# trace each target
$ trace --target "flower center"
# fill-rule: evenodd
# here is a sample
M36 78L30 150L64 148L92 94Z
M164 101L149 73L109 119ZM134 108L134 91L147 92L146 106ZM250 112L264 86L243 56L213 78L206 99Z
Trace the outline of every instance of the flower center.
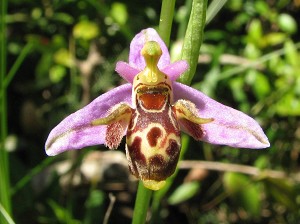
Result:
M166 78L165 74L161 72L157 66L159 60L162 54L162 51L158 43L154 41L147 41L141 51L141 53L145 60L146 64L146 66L144 70L138 75L138 79L140 79L140 82L145 84L148 85L155 85L161 82L165 82Z

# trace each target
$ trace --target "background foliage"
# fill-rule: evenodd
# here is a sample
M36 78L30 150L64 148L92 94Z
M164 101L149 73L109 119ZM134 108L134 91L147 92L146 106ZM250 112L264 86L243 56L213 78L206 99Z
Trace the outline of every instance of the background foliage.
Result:
M120 60L127 61L129 44L133 36L143 28L158 26L161 1L106 1L88 0L84 1L66 0L43 1L13 0L8 3L8 14L6 18L8 25L7 43L8 55L7 63L8 77L8 136L5 143L9 153L13 216L15 223L98 223L106 220L109 214L109 223L130 223L132 215L137 182L128 175L123 143L117 152L107 152L104 146L92 147L86 150L67 153L52 158L45 155L44 143L49 131L63 118L86 104L99 95L124 82L114 72L116 62ZM154 195L151 218L154 223L295 223L299 220L300 188L299 164L300 160L300 60L299 1L229 0L221 10L206 27L197 70L191 85L223 103L243 111L257 119L263 127L272 146L265 150L244 150L206 144L184 138L185 157L176 176L164 192L158 192ZM173 60L179 58L182 40L187 24L191 1L177 0L175 16L170 45Z

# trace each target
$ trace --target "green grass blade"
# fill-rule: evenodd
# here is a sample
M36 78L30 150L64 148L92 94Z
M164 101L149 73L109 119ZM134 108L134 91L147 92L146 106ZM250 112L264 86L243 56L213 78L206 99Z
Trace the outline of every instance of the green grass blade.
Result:
M164 41L167 46L169 46L171 30L172 26L173 18L174 14L175 0L163 0L162 3L162 7L160 16L159 31L160 36Z
M15 224L15 223L8 213L2 205L0 202L0 213L8 224Z
M6 47L7 47L6 40L6 19L5 21L7 10L7 0L2 0L0 6L0 97L0 156L0 175L1 179L0 184L0 201L2 209L5 213L1 212L0 221L1 224L9 223L6 215L11 216L11 206L10 189L9 168L8 153L5 148L5 142L7 135L7 102L6 89L4 85L4 81L6 74L6 58L7 54Z
M206 24L208 24L216 15L222 8L225 4L228 1L226 0L213 0L209 6L208 7L206 17Z
M4 80L4 87L7 88L7 87L10 83L13 78L18 70L22 64L27 55L29 54L32 48L32 44L28 42L22 50L12 67L8 73Z

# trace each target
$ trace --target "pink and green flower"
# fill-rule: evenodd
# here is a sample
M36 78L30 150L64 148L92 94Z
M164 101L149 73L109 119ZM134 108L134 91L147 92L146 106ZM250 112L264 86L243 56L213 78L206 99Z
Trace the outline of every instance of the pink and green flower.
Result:
M162 187L165 179L174 172L180 151L180 130L185 132L197 140L220 145L226 145L239 148L265 148L270 146L269 142L261 127L255 120L244 113L219 103L197 90L175 81L189 67L185 60L171 63L167 47L154 29L149 28L142 31L134 37L130 45L129 62L118 62L116 66L116 72L129 83L117 87L100 96L83 108L65 118L50 133L45 145L47 155L53 156L68 150L80 149L89 146L105 144L112 149L118 147L122 139L126 134L126 152L131 172L138 178L142 180L146 187L156 190ZM135 142L140 139L140 143Z

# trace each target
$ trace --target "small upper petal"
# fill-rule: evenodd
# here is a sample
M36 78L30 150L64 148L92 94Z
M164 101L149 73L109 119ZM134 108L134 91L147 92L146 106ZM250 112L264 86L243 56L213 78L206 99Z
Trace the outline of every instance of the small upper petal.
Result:
M167 74L172 81L174 81L183 73L189 68L188 63L184 60L180 60L168 65L161 70L163 73Z
M130 45L129 64L131 66L141 71L144 69L146 64L144 59L142 55L141 56L141 51L147 41L154 41L158 42L160 46L162 51L162 55L158 63L158 68L162 69L163 68L170 64L170 57L168 49L164 42L160 37L154 28L148 28L143 30L134 37Z
M45 146L47 154L51 156L56 155L67 150L78 149L88 146L96 145L105 143L106 125L100 126L95 126L90 124L94 120L105 116L109 109L120 102L124 102L131 105L131 98L132 84L125 84L111 90L105 94L101 95L89 104L83 108L72 114L67 117L56 126L50 133L46 142Z
M198 109L199 116L202 118L213 118L215 121L202 125L204 132L203 141L205 141L214 144L218 144L241 148L265 148L270 146L268 139L259 124L252 118L244 113L219 103L197 90L182 84L174 82L173 84L174 98L175 101L179 99L185 99L194 103Z
M129 64L125 62L119 61L116 65L115 71L124 79L132 84L135 76L144 69L146 65L145 60L141 53L141 51L145 45L149 41L156 41L159 45L162 51L162 54L160 58L158 63L158 67L161 71L169 76L172 81L174 81L183 73L187 70L189 66L187 62L183 60L170 64L170 56L167 48L165 44L156 31L150 28L143 30L133 38L130 45Z
M128 63L120 61L118 62L117 62L115 70L121 77L130 83L133 83L133 80L136 75L140 72L139 70L131 66Z
M181 61L177 61L164 67L161 71L169 76L172 81L174 81L183 73L188 69L188 64L186 61L182 60ZM128 63L120 61L118 62L117 62L115 70L121 77L130 83L133 83L133 80L136 75L140 72L139 70L131 66Z

